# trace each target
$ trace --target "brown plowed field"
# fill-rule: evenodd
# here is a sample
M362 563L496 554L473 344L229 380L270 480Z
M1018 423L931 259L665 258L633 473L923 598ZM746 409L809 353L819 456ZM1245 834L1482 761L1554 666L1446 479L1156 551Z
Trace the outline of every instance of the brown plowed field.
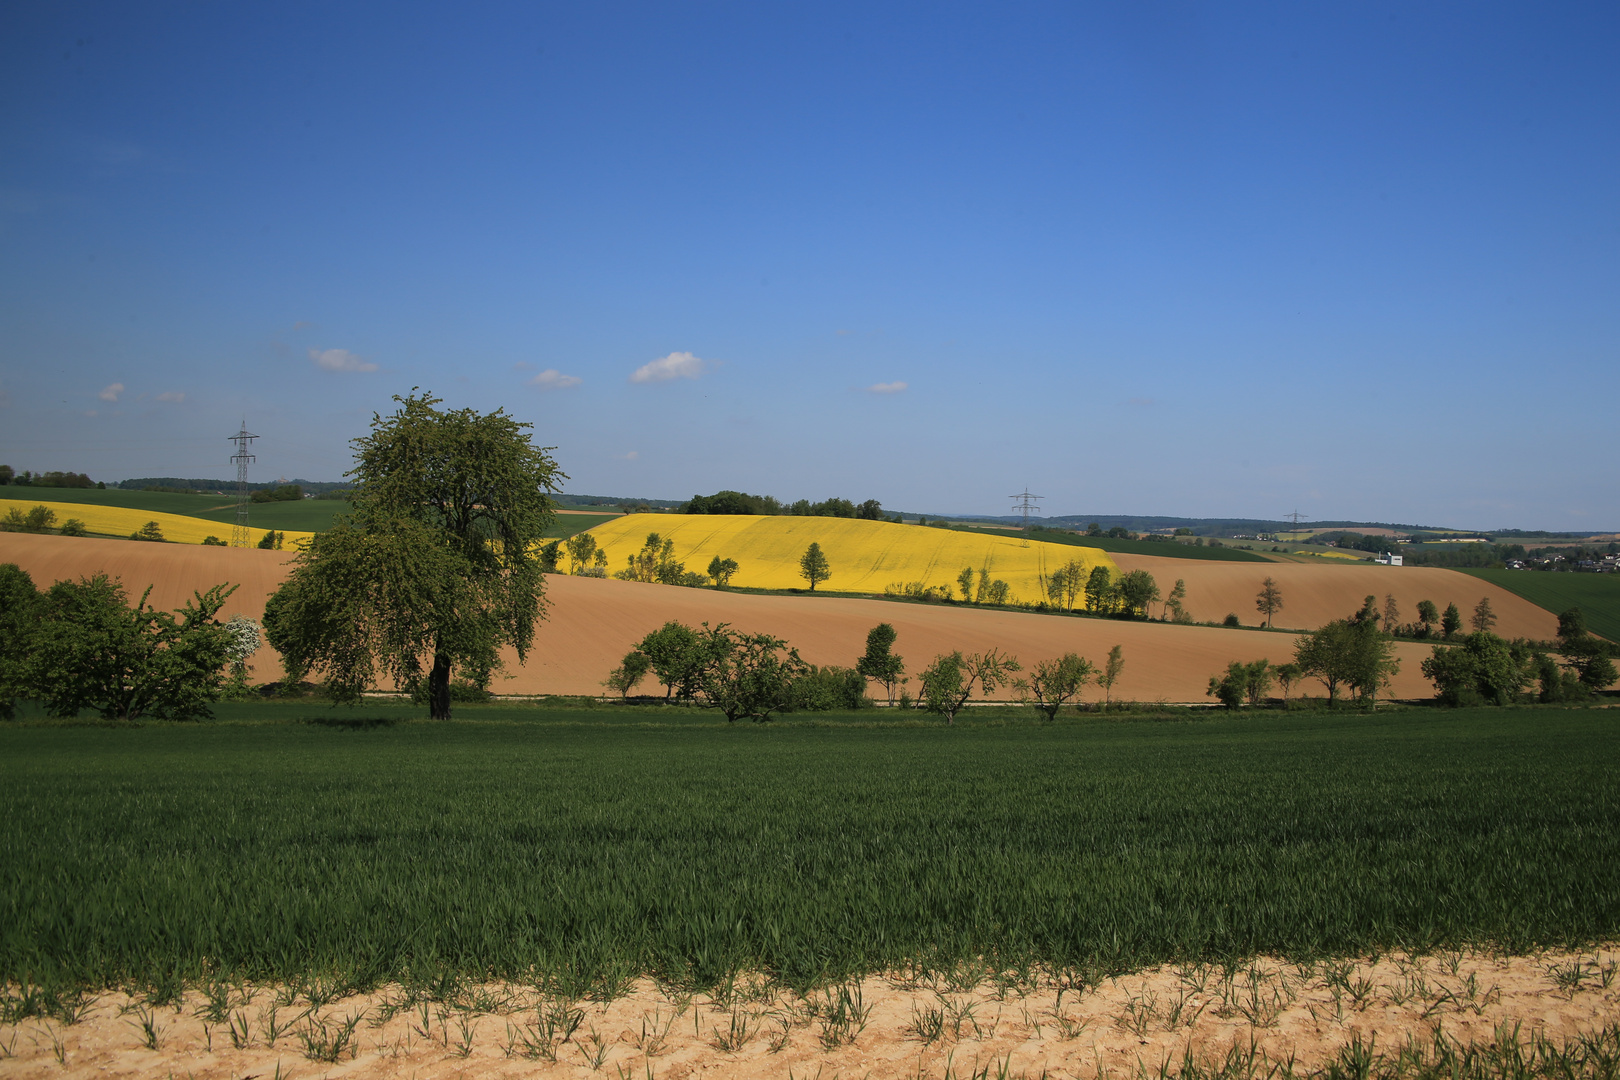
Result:
M1217 621L1234 612L1245 625L1258 625L1262 619L1254 604L1264 578L1272 577L1283 595L1284 607L1275 617L1277 627L1312 630L1334 619L1348 617L1360 608L1366 595L1376 595L1381 611L1386 594L1394 594L1402 622L1415 622L1418 602L1431 599L1442 612L1449 603L1457 604L1467 631L1470 616L1481 598L1488 596L1498 619L1495 629L1500 635L1545 640L1556 637L1557 619L1553 614L1501 588L1451 570L1428 567L1390 567L1367 563L1269 564L1203 561L1114 553L1113 558L1123 571L1142 569L1152 573L1166 596L1178 578L1187 582L1186 607L1196 621Z
M527 664L519 668L509 656L509 678L498 680L495 689L502 694L599 694L601 681L633 643L668 620L721 623L787 638L810 663L852 666L872 625L888 621L898 630L897 650L915 671L941 652L1000 648L1028 664L1073 650L1100 664L1113 644L1123 645L1126 667L1114 695L1131 701L1204 701L1207 678L1233 660L1287 662L1292 656L1294 636L1248 631L1101 620L834 597L759 596L589 578L549 576L550 612ZM1166 591L1177 575L1186 579L1194 613L1233 610L1252 597L1268 572L1280 583L1292 622L1320 623L1355 608L1364 592L1396 582L1409 590L1397 593L1404 610L1414 609L1420 594L1470 610L1481 592L1490 592L1506 633L1551 637L1554 617L1482 582L1440 570L1228 564L1118 555L1122 566L1152 570ZM103 571L120 577L133 598L151 583L153 605L173 609L194 592L224 581L241 585L223 611L259 619L291 553L15 534L0 534L0 562L15 562L30 573L37 586ZM1391 689L1397 698L1426 697L1433 691L1418 669L1427 647L1400 642L1401 671ZM265 647L254 659L254 677L268 681L282 674L273 652ZM651 677L640 689L651 694L656 689ZM1405 583L1422 582L1415 593ZM1306 692L1322 693L1313 682Z

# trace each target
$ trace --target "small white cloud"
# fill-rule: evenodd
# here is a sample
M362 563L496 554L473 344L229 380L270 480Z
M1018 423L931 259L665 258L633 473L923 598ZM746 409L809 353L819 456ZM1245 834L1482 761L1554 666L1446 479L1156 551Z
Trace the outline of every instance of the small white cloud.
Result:
M170 391L161 393L156 396L156 400L160 402L181 403L185 400L186 393Z
M379 370L379 365L368 361L346 349L333 349L321 350L312 348L308 350L308 357L324 370L339 372L374 372Z
M652 361L636 370L630 377L631 383L646 383L667 381L677 378L696 379L712 365L689 352L672 352L665 357Z
M582 380L576 376L562 374L557 369L546 369L528 380L527 384L543 390L564 389L575 387L581 384Z
M100 400L108 402L116 403L119 397L126 389L125 385L121 383L112 383L105 387L98 395Z
M639 452L633 450L618 456L618 460L632 461L637 460L639 456Z
M902 380L892 382L875 384L867 388L867 392L877 394L896 394L908 390L908 384Z

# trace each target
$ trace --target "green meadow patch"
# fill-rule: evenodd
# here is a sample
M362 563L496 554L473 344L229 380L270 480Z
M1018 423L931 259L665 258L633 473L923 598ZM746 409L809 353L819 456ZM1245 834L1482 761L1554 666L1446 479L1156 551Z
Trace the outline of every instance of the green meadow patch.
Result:
M1556 614L1575 606L1582 609L1589 630L1613 641L1620 641L1620 575L1607 574L1486 569L1463 569L1459 571L1499 586Z

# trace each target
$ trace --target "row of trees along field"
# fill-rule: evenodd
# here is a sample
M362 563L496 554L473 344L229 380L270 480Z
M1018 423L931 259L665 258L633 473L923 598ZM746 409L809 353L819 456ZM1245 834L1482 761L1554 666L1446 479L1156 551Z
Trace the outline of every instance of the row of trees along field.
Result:
M1451 643L1436 644L1421 671L1434 684L1437 700L1448 705L1510 704L1521 700L1533 684L1535 701L1552 703L1584 701L1615 683L1617 646L1588 632L1579 608L1560 614L1557 643L1502 639L1492 631L1497 618L1487 597L1481 599L1472 616L1472 633ZM1381 610L1376 597L1369 595L1360 611L1301 636L1295 643L1295 660L1276 666L1264 658L1250 662L1233 661L1224 672L1210 677L1206 693L1230 708L1264 703L1274 682L1280 689L1286 705L1290 688L1304 678L1315 678L1326 688L1330 705L1336 704L1343 689L1358 703L1371 704L1400 668L1393 651L1398 614L1391 596ZM1452 639L1461 626L1454 604L1447 609L1445 638ZM1258 602L1264 606L1268 598L1264 589Z
M783 515L852 518L875 520L884 520L881 504L877 499L869 499L859 504L843 498L832 498L819 502L802 499L786 504L771 496L760 496L726 489L709 496L696 495L681 508L683 513L703 515Z
M105 483L92 482L86 474L56 471L51 471L35 474L27 470L17 474L10 465L0 465L0 486L10 485L59 488L92 488L105 489Z
M743 634L724 623L696 628L672 620L637 643L602 684L628 701L632 691L650 675L664 688L663 702L687 702L719 710L730 722L742 718L763 722L780 712L869 708L868 679L884 686L890 706L927 710L951 723L976 691L987 697L1007 685L1050 720L1064 704L1074 702L1089 684L1103 688L1105 708L1125 665L1121 646L1115 645L1100 668L1074 653L1036 664L1027 678L1017 676L1023 669L1016 658L993 649L983 653L942 653L916 674L920 693L913 699L903 658L892 651L898 635L890 623L879 624L868 633L865 651L852 668L808 665L785 640L766 634Z

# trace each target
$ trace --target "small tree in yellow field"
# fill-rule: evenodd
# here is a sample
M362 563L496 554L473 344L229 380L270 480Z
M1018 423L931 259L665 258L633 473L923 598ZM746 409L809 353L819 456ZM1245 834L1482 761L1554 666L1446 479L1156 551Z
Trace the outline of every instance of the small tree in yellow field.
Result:
M818 542L812 542L800 560L800 575L809 582L810 591L814 591L817 585L831 577L831 567Z

